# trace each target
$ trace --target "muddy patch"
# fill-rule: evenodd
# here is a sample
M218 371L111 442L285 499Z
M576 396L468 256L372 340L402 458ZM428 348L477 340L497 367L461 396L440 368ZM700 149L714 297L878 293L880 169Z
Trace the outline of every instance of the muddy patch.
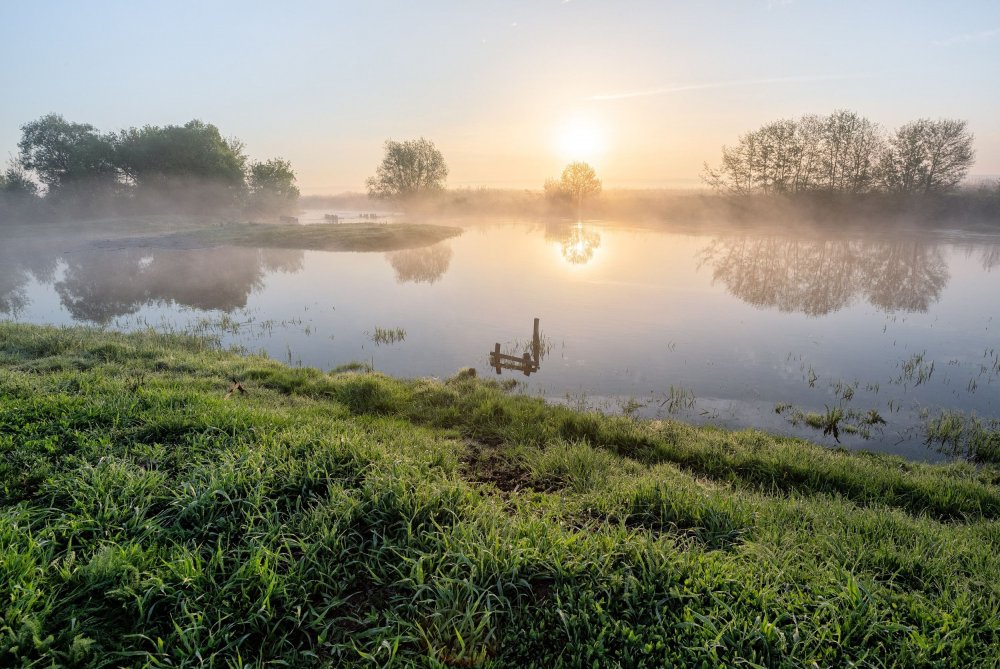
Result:
M460 460L460 472L465 480L478 485L492 485L502 493L512 494L524 491L543 492L554 492L563 486L557 481L541 480L535 477L527 467L505 455L499 447L475 442L471 442L467 446Z

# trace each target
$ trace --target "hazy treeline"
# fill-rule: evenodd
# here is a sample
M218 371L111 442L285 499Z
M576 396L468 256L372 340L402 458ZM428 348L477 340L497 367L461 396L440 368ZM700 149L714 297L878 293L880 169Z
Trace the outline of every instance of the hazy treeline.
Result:
M129 213L173 211L208 213L237 209L268 213L283 211L295 204L299 194L290 162L278 158L261 161L250 160L238 138L224 138L217 127L195 119L183 125L133 127L105 134L88 124L71 122L54 113L23 125L17 155L0 175L0 214L29 216L34 215Z
M722 163L714 169L705 164L704 180L716 190L736 194L791 194L814 192L861 194L875 192L906 194L931 194L952 191L962 182L974 160L973 138L964 119L920 119L906 124L890 133L876 123L852 111L840 110L827 116L807 115L797 119L785 119L769 123L740 137L735 145L722 147Z
M948 226L992 230L1000 224L1000 185L985 184L975 187L963 187L947 193L907 194L873 192L864 194L809 192L794 194L764 194L740 195L703 190L639 189L604 189L599 196L587 201L580 212L580 218L648 224L659 224L696 229L734 224L779 224L845 228L875 225L882 229L889 228ZM561 219L577 218L574 202L549 198L541 189L455 188L407 204L408 215L431 219L442 216L470 217L497 216L531 217ZM305 197L301 202L304 207L352 210L363 208L366 195L347 193L339 196Z

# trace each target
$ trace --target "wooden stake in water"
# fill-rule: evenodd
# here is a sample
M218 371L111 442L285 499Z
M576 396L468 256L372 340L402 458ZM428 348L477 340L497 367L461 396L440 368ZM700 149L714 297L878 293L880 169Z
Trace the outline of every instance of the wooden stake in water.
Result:
M495 370L498 375L505 369L520 371L526 376L538 371L540 367L541 344L539 326L539 319L535 317L534 321L531 348L531 353L525 352L520 357L501 353L501 346L499 342L495 343L494 349L489 356L490 364Z

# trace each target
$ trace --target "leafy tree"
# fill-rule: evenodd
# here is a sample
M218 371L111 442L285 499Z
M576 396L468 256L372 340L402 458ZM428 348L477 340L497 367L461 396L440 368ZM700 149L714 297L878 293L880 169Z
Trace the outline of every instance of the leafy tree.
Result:
M139 186L158 186L179 178L195 178L235 187L242 187L247 159L240 141L233 139L225 139L216 126L197 120L193 120L182 126L147 126L125 130L116 136L116 164L128 181Z
M298 199L300 192L295 184L296 177L289 161L278 159L273 159L262 162L253 162L247 172L247 182L251 206L260 211L284 211L290 208Z
M942 119L935 121L927 119L920 119L903 126L891 137L880 165L881 177L886 190L899 193L939 193L954 189L965 177L974 160L973 137L968 131L966 120Z
M0 192L8 201L15 200L22 201L35 198L38 193L38 186L19 162L13 161L4 172L0 173Z
M7 220L12 220L18 216L26 213L37 202L37 185L18 162L14 161L4 171L0 172L0 225ZM3 300L0 296L0 312L3 312ZM0 293L2 293L2 281L0 281Z
M116 181L116 169L114 163L114 146L110 137L100 135L92 125L68 122L61 115L50 114L22 126L22 137L18 144L20 164L26 169L34 171L41 183L45 185L50 193L56 193L72 185L81 185L84 181L91 190L99 185L113 185Z
M595 172L591 166L585 162L572 162L564 168L559 183L560 190L569 195L576 204L578 217L585 198L598 195L602 189L602 185Z
M366 186L370 197L374 199L407 200L423 195L442 191L448 172L442 153L428 140L421 138L416 140L400 141L387 140L384 145L385 155L374 176L366 180Z
M557 179L546 179L543 189L546 200L559 208L567 207L572 200L571 194L564 190L561 181Z

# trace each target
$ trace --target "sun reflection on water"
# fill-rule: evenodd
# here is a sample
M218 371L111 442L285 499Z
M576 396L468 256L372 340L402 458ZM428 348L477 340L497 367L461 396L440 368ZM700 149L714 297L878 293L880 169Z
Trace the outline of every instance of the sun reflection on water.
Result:
M582 222L578 222L570 231L567 237L561 241L561 251L563 259L573 265L583 265L589 263L593 258L601 243L601 238L599 234L584 227Z

